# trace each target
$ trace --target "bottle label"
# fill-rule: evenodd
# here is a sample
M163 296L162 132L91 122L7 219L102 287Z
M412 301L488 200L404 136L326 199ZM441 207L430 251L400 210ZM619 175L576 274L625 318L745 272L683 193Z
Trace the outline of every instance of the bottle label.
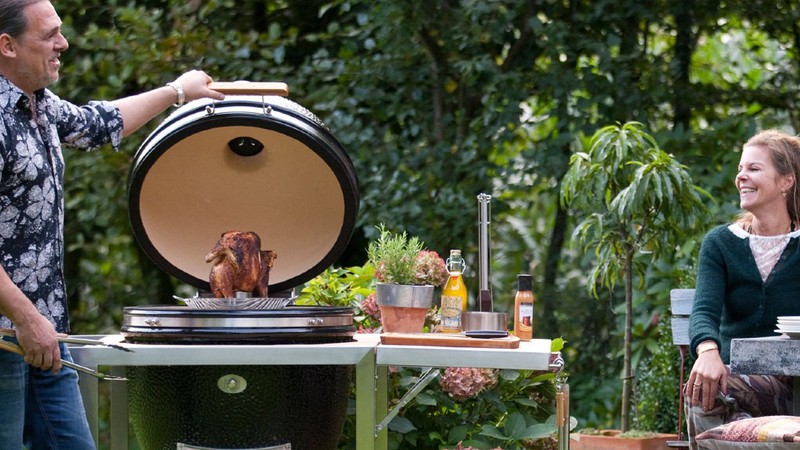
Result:
M519 322L518 324L519 330L525 331L532 330L533 324L533 303L527 302L521 302L519 308Z
M451 332L461 332L462 298L457 296L447 296L443 295L441 298L441 327L442 331Z

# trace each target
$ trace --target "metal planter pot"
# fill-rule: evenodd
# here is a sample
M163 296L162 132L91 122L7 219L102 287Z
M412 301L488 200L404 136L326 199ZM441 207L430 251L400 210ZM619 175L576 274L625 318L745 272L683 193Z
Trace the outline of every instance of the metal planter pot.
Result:
M433 303L434 285L410 285L378 283L376 290L376 302L380 308L383 332L418 333L422 332L427 314Z

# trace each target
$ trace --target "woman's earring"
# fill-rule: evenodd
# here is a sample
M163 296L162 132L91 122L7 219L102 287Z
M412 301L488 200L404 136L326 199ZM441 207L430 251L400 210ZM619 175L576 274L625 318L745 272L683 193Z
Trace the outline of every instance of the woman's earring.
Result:
M787 197L787 191L782 191L782 195L784 199L785 198Z

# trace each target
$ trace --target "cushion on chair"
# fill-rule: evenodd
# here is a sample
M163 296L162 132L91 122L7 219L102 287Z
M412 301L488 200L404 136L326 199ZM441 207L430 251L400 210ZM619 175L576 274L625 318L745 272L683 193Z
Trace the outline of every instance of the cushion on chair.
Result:
M800 417L790 416L764 416L731 422L706 431L696 437L699 448L717 450L768 449L774 450L791 449L800 449Z

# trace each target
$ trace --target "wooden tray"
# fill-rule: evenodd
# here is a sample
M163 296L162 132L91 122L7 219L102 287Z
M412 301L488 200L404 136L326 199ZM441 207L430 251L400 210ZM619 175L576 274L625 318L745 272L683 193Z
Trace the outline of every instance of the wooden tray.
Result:
M473 338L458 334L434 333L383 333L381 336L381 343L385 345L407 345L430 346L466 347L483 348L499 348L514 349L519 347L520 341L518 337L512 335L502 338Z

